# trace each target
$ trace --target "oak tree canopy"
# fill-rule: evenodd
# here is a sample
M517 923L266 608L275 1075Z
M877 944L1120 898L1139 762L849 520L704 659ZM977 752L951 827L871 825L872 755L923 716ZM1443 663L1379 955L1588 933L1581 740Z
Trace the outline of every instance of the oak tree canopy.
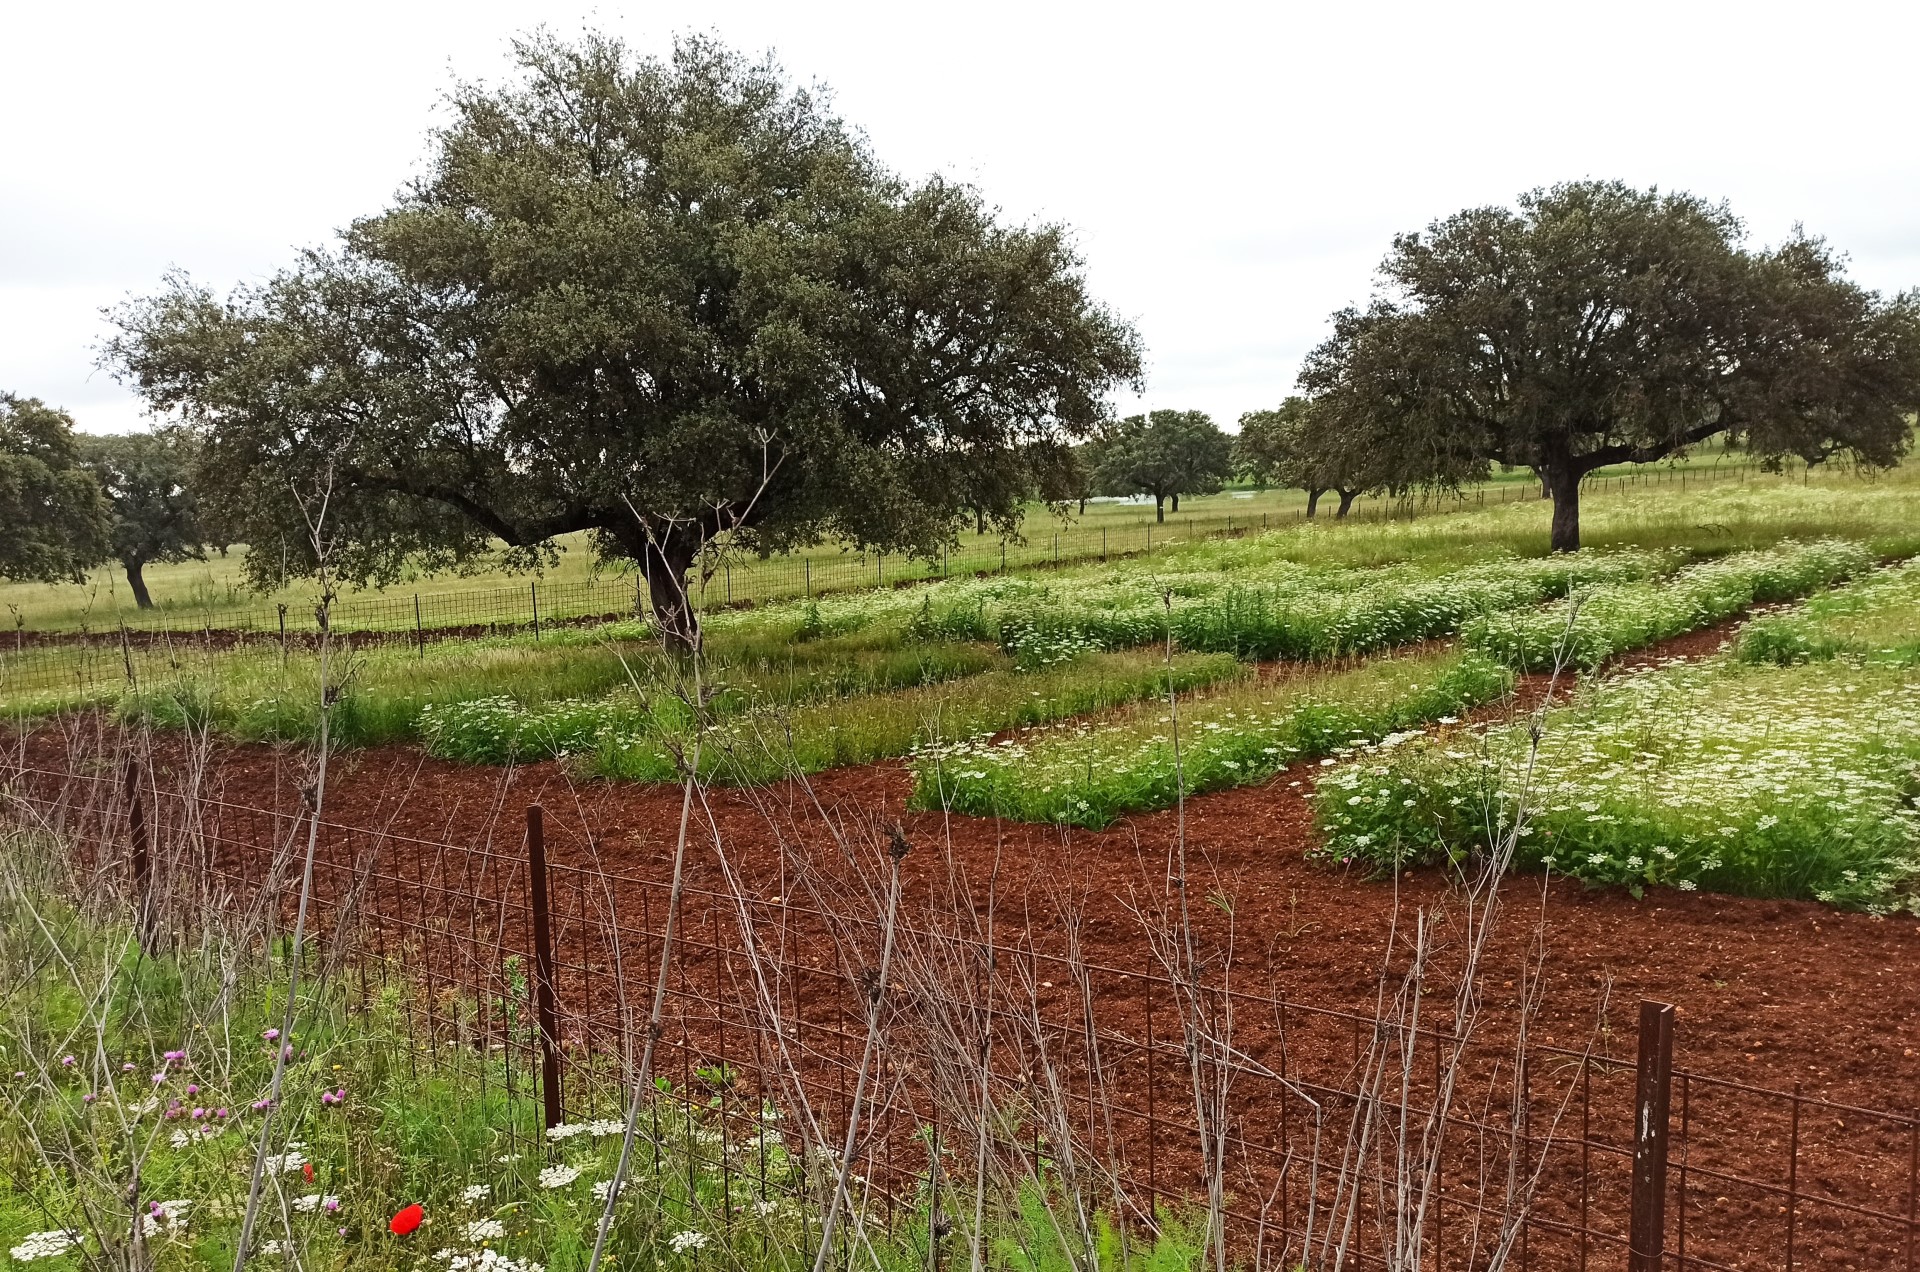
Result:
M1137 335L1087 293L1081 263L1062 226L1006 223L973 189L936 177L915 184L890 173L818 93L704 38L681 40L667 60L638 57L613 38L536 36L515 44L520 75L503 87L459 86L421 174L385 210L356 221L332 248L308 251L276 278L221 299L183 276L120 310L107 361L159 411L193 426L204 446L204 491L248 542L311 552L303 500L327 491L333 563L353 582L392 580L409 564L443 569L500 550L521 565L552 555L555 536L588 530L601 553L644 570L662 632L682 649L699 642L686 581L699 552L718 537L762 553L829 538L880 551L932 553L970 519L1013 533L1021 501L1106 414L1107 392L1140 377ZM254 551L248 563L264 583L281 567L277 551Z

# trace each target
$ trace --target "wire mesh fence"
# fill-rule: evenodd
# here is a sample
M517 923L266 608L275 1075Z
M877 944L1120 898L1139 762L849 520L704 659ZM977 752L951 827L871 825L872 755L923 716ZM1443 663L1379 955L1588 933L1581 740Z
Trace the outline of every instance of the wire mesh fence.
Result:
M994 927L976 912L921 910L890 925L874 887L684 886L675 912L668 878L607 868L585 826L528 813L499 820L476 842L442 842L312 819L299 802L267 810L154 787L152 776L130 763L86 772L22 769L9 774L7 809L79 847L99 887L122 890L160 941L216 911L291 912L307 835L316 835L314 932L342 967L398 978L427 1045L500 1056L507 1082L547 1098L550 1123L621 1116L660 968L666 1004L647 1118L748 1117L779 1107L829 1158L852 1126L856 1171L883 1210L935 1208L969 1178L1048 1178L1115 1216L1145 1223L1205 1204L1214 1179L1230 1245L1250 1266L1818 1268L1912 1268L1920 1228L1920 1122L1911 1113L1861 1107L1677 1067L1671 1009L1643 1005L1638 1058L1536 1041L1522 1029L1459 1032L1446 1007L1382 1016L1289 999L1284 976L1212 965L1204 978L1176 974L1145 939L1135 966L1101 965L1077 952L1070 923ZM1329 1215L1343 1216L1336 1260Z
M211 673L236 654L286 659L312 645L317 617L311 606L274 602L120 615L98 627L36 628L17 615L12 632L0 635L0 692L15 710L33 711L47 705L79 703L198 672ZM855 552L813 553L761 558L718 552L700 567L695 603L706 610L765 604L874 588L908 586L946 578L1037 569L1152 554L1182 543L1254 534L1300 520L1303 508L1291 513L1217 511L1173 514L1167 521L1081 521L1011 543L978 538L928 559ZM648 618L647 579L635 573L612 573L573 581L531 580L511 587L342 597L327 614L332 632L362 645L373 642L427 645L451 637L493 635L538 639L556 627ZM1352 514L1361 521L1395 520L1542 498L1533 483L1503 482L1444 497L1375 498L1362 502ZM1744 464L1697 470L1671 469L1588 479L1597 490L1753 480L1757 472Z

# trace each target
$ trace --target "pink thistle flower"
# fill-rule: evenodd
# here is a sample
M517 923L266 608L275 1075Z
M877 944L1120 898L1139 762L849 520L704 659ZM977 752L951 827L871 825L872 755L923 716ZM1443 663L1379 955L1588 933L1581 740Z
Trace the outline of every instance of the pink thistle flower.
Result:
M62 1057L60 1062L63 1067L70 1068L74 1067L77 1062L76 1057L72 1055L67 1055Z
M217 1119L223 1120L229 1117L229 1110L223 1106L214 1110L213 1116Z
M83 1095L83 1103L91 1104L97 1100L96 1094L90 1092Z
M280 1036L280 1031L276 1028L270 1028L263 1032L262 1036L265 1041L272 1042L277 1040Z
M135 1071L135 1066L130 1062L122 1064L121 1069L123 1073L131 1073Z

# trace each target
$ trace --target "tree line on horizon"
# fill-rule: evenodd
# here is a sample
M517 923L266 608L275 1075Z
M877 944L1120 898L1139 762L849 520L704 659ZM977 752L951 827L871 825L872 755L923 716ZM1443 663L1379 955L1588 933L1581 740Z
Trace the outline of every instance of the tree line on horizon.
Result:
M1339 311L1286 402L1242 416L1237 440L1197 411L1157 410L1116 420L1111 397L1142 382L1139 334L1092 295L1066 226L1010 222L977 191L936 176L915 182L891 172L818 93L703 36L680 39L666 59L639 57L613 37L538 35L516 42L517 78L457 86L419 174L391 202L266 281L221 296L175 272L153 294L116 307L102 363L174 428L110 461L54 428L43 405L9 398L0 409L0 527L0 576L67 576L112 552L144 562L199 549L113 529L199 516L235 542L277 544L282 555L248 553L248 578L264 587L324 562L334 578L364 584L491 559L512 569L551 561L558 536L586 531L600 554L644 572L663 636L682 651L700 642L688 579L714 540L763 555L830 539L887 553L932 555L965 528L1015 537L1029 499L1067 506L1096 494L1150 494L1158 510L1239 476L1338 497L1339 516L1363 493L1453 489L1500 469L1531 468L1553 500L1551 548L1578 549L1580 481L1598 467L1672 459L1713 438L1759 459L1892 465L1909 449L1920 396L1920 292L1884 297L1847 279L1843 255L1799 230L1777 247L1751 247L1731 209L1689 194L1586 179L1523 194L1514 207L1472 207L1393 240L1369 303ZM165 455L192 473L157 500L133 495Z

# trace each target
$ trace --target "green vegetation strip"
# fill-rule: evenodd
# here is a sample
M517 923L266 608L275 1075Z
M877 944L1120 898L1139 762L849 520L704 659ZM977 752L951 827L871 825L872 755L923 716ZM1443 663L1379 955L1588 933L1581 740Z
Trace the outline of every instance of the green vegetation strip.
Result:
M1400 741L1321 777L1315 799L1328 858L1379 867L1455 860L1481 849L1510 819L1530 769L1529 809L1518 865L1572 875L1597 885L1668 886L1752 895L1810 898L1876 913L1919 908L1914 887L1920 868L1920 694L1911 644L1881 643L1880 633L1920 631L1920 594L1913 566L1874 575L1778 619L1737 656L1673 666L1600 682L1548 717L1538 756L1530 766L1526 727ZM1849 633L1871 634L1859 647L1848 646ZM1785 649L1790 666L1772 659Z
M771 782L798 772L816 772L897 757L954 735L960 738L1050 722L1166 694L1169 675L1177 693L1242 676L1244 667L1223 653L1186 653L1168 664L1155 653L1096 653L1040 672L998 671L925 688L793 707L771 704L721 724L701 747L701 773L726 783ZM691 755L691 740L684 734L657 734L611 722L595 738L587 764L596 775L643 780L672 780L681 774L675 754Z
M1743 662L1788 664L1848 657L1908 665L1920 662L1920 561L1912 561L1869 575L1850 586L1813 597L1800 608L1757 618L1743 628L1735 652Z
M1796 598L1868 570L1876 558L1871 548L1859 543L1830 539L1809 543L1786 542L1769 549L1739 553L1683 569L1668 579L1602 586L1558 604L1532 610L1488 611L1468 622L1462 632L1463 642L1501 661L1529 670L1543 670L1563 659L1577 667L1592 667L1616 654L1699 629L1759 604Z
M919 806L1097 828L1128 812L1169 807L1182 789L1190 793L1263 781L1294 760L1323 756L1496 699L1509 690L1512 678L1503 668L1481 657L1444 652L1373 660L1355 668L1302 670L1292 675L1252 680L1178 704L1180 745L1176 756L1173 716L1165 699L1128 716L1001 740L982 739L926 749L916 761L914 802Z

